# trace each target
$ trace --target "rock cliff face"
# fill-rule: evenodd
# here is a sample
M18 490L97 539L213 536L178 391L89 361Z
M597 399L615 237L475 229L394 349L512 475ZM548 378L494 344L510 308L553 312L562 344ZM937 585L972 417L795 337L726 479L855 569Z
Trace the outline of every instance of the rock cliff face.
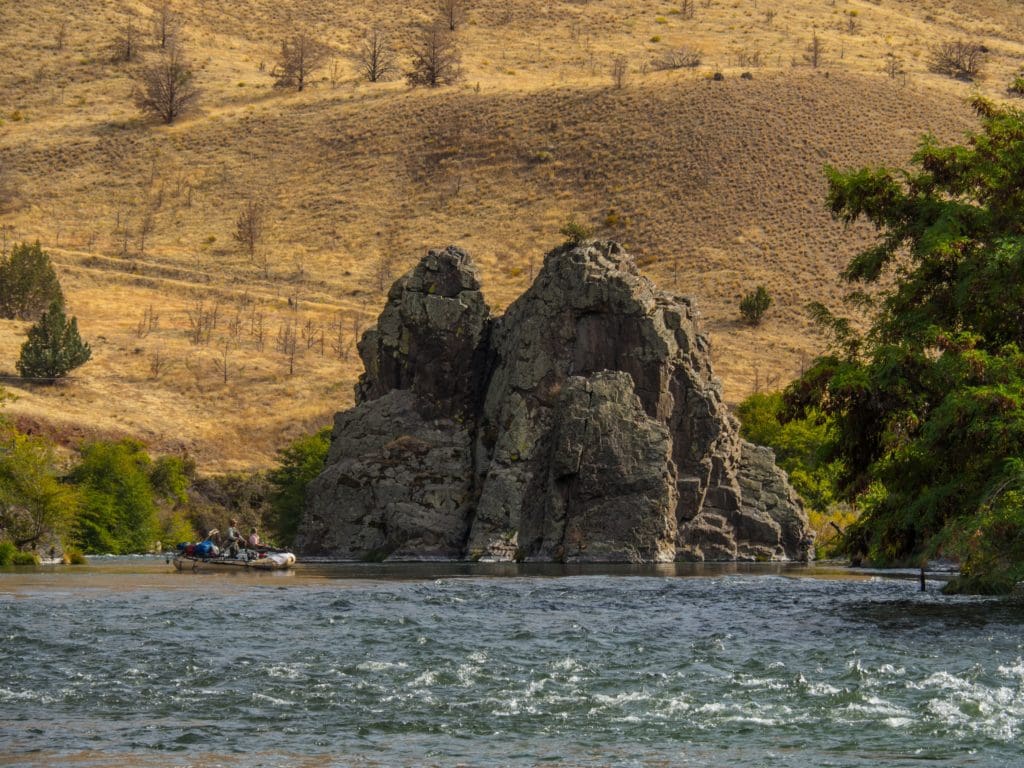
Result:
M326 470L312 485L298 544L304 553L356 558L469 558L586 561L749 560L805 558L810 541L807 517L770 451L742 441L712 373L707 339L700 334L691 300L657 291L616 243L592 243L552 250L532 287L499 318L491 319L469 256L455 247L429 254L412 272L395 283L376 329L367 332L358 347L366 369L357 386L357 406L337 415Z

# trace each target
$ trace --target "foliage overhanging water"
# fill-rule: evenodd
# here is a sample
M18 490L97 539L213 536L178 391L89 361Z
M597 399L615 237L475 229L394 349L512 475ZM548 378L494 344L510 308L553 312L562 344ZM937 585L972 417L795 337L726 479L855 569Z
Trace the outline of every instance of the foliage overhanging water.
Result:
M565 569L468 566L307 566L292 574L166 574L161 564L93 566L84 571L4 572L0 581L0 764L33 765L331 765L802 766L1022 766L1018 741L1024 724L1024 607L1015 602L943 597L936 589L918 593L915 582L884 578L798 578L815 571L775 568L578 569L556 579Z

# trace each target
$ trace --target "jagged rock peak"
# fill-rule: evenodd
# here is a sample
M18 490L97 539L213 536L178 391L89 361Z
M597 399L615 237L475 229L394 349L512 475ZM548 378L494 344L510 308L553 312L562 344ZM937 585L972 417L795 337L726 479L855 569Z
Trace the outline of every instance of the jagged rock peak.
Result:
M737 423L722 402L721 387L712 374L708 341L699 331L693 301L664 292L640 274L632 258L617 243L591 242L554 249L532 285L500 318L491 319L468 254L456 248L430 252L417 267L394 284L376 328L366 333L359 346L366 370L357 387L357 407L336 417L331 454L325 472L312 484L299 544L305 551L354 557L366 556L615 561L798 559L806 555L809 542L807 517L770 452L740 441Z

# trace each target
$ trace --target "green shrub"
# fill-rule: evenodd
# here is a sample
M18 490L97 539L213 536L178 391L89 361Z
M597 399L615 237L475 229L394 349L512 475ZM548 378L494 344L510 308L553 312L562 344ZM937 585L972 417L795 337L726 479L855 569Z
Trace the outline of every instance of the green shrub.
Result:
M12 542L4 540L5 541L0 541L0 566L8 566L12 564L15 555L18 551L16 547Z
M747 294L742 298L739 306L740 312L743 318L748 324L757 325L762 321L764 315L770 306L772 302L770 295L764 286L758 286L755 291Z
M63 563L70 565L84 565L88 562L84 554L79 550L75 548L70 548L65 550L63 558Z
M12 564L18 566L35 565L39 565L39 557L35 554L31 552L22 551L18 551L13 555Z
M566 237L566 243L573 245L577 245L593 237L593 233L591 229L577 221L572 215L559 230L560 234Z
M1017 75L1008 87L1008 91L1012 94L1020 96L1024 96L1024 73Z

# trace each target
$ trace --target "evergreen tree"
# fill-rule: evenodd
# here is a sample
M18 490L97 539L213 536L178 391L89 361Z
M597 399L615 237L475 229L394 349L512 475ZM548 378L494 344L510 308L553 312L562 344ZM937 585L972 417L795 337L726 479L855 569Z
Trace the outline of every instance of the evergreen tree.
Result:
M24 378L55 379L65 376L68 372L89 360L91 356L89 345L82 341L78 331L76 318L67 319L60 302L54 300L49 308L28 332L28 338L21 348L21 353L16 365L19 374Z
M9 258L0 261L0 317L11 319L36 320L55 301L63 306L63 296L59 282L48 253L43 250L38 241L33 244L14 245Z
M881 242L853 258L843 277L861 288L850 296L868 313L869 331L860 336L852 322L816 305L812 311L833 335L834 348L786 391L791 416L819 410L831 420L831 456L841 459L846 494L868 500L847 545L881 562L913 560L944 548L966 558L963 571L1009 584L1024 572L1024 546L1012 544L1024 540L1024 511L1017 503L1024 483L1024 112L975 100L983 128L964 146L941 146L927 136L913 159L915 171L867 169L844 173L829 169L829 206L836 217L848 222L864 217L881 232Z
M280 543L286 545L292 544L303 516L307 485L323 471L330 444L331 427L327 427L313 434L300 437L286 447L278 451L278 466L267 474L273 489L270 495L271 525Z

